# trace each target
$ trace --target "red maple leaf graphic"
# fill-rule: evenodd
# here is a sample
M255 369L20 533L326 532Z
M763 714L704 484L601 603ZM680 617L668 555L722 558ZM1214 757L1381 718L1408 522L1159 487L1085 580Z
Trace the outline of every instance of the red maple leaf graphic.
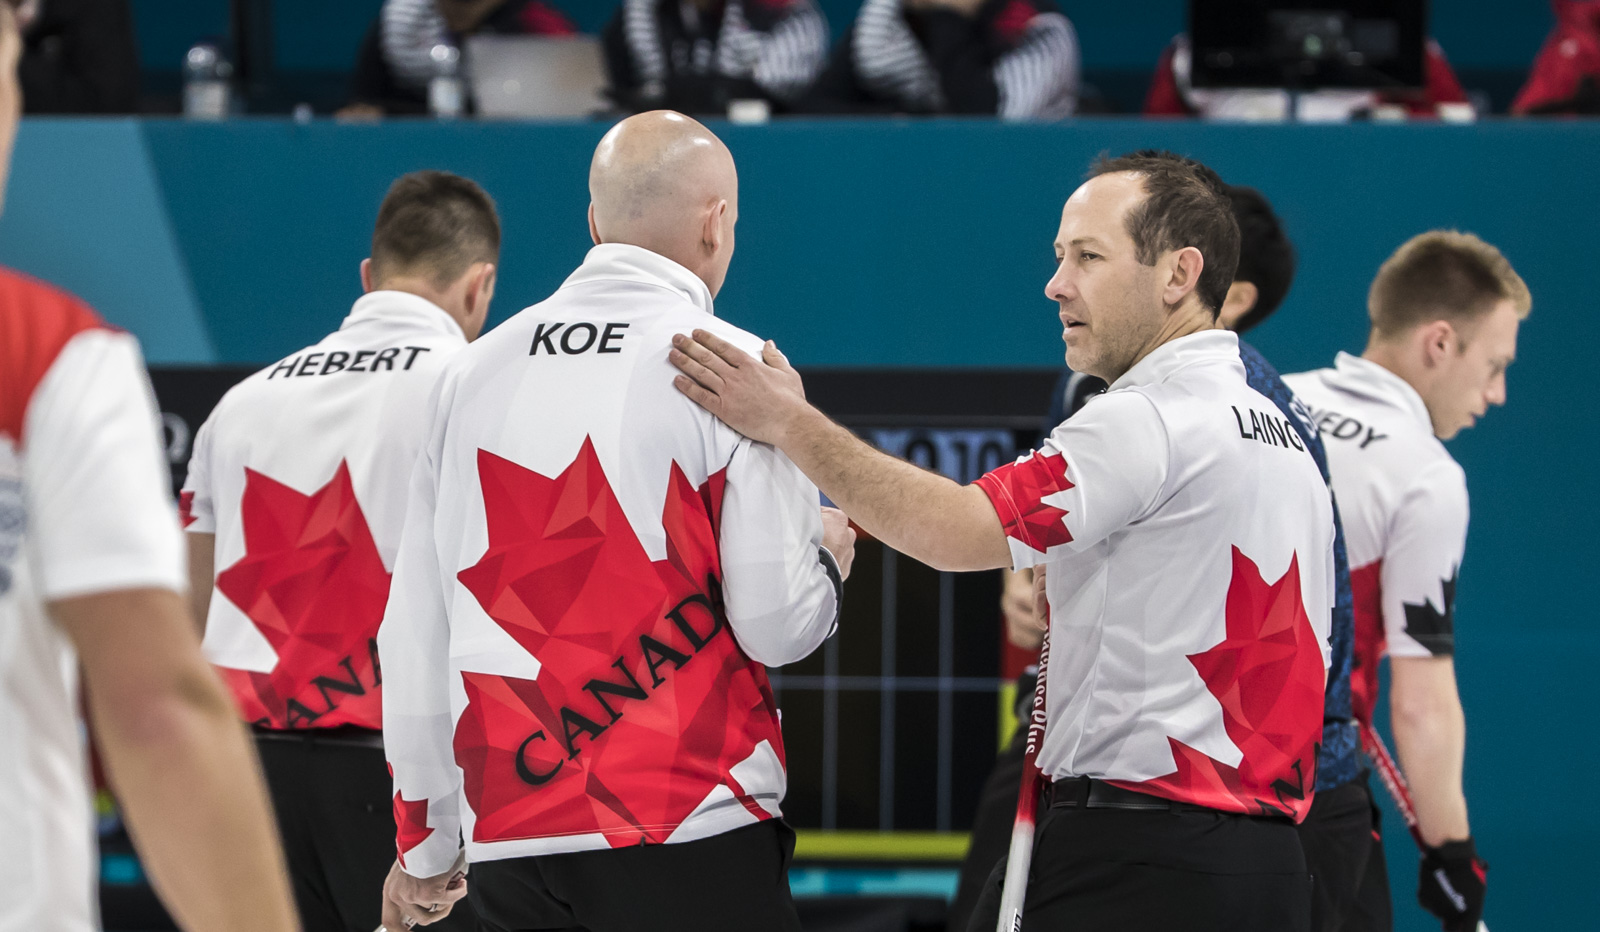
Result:
M427 825L428 799L405 800L400 792L396 792L393 799L394 817L397 828L397 856L403 868L405 864L405 855L428 838L434 832L434 828Z
M1073 538L1065 523L1067 511L1044 502L1044 497L1071 489L1075 486L1066 476L1068 466L1063 454L1036 453L1026 459L1000 467L980 478L978 482L997 505L1005 534L1041 553L1050 547L1071 542ZM1003 501L1008 507L998 507Z
M341 461L331 481L308 496L249 468L241 506L246 555L217 576L216 589L249 617L278 654L271 673L222 668L248 720L274 728L350 725L381 728L380 674L376 661L375 638L386 605L390 582L354 492L347 464Z
M782 760L782 746L773 697L763 669L745 656L726 628L720 597L720 562L715 538L724 478L718 473L697 490L673 463L662 520L667 544L666 560L649 560L586 437L575 461L553 480L482 450L477 458L490 540L484 556L457 576L489 615L542 664L536 681L464 671L467 705L457 725L454 747L479 842L604 832L613 846L662 841L720 784L759 819L768 815L742 792L729 771L766 740Z
M1322 655L1302 601L1297 554L1280 580L1268 586L1254 563L1236 547L1232 548L1232 577L1226 601L1226 636L1220 644L1188 658L1222 707L1225 731L1244 757L1235 769L1169 736L1177 769L1174 773L1145 782L1117 782L1127 788L1226 811L1288 816L1299 822L1310 808L1315 772L1316 745L1321 733L1324 691Z

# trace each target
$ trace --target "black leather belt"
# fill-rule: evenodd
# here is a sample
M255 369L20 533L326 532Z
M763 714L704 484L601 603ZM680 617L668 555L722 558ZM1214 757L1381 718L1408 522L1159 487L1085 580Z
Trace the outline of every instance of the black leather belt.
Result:
M1072 808L1221 813L1223 811L1188 803L1170 800L1123 788L1090 777L1057 778L1049 787L1049 808Z
M370 748L382 750L384 746L381 731L353 726L342 726L326 728L288 729L270 729L252 725L252 732L257 739L278 742L297 742L309 744L324 744Z

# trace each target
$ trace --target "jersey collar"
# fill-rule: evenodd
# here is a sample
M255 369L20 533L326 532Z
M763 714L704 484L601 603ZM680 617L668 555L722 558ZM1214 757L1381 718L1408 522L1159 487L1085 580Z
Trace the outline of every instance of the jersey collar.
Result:
M715 315L711 294L705 283L697 276L675 261L640 247L623 244L603 244L592 247L583 263L563 283L562 288L584 283L602 281L626 281L653 285L674 291L708 314Z
M465 342L465 336L459 324L444 310L430 301L412 293L390 290L376 290L363 295L355 303L339 329L344 330L369 321L403 325L458 338Z
M1195 364L1230 363L1244 376L1243 364L1239 355L1239 341L1234 333L1224 330L1207 330L1174 339L1156 348L1120 377L1108 390L1150 385L1161 382L1179 370Z
M1340 351L1334 362L1341 386L1353 393L1367 396L1404 410L1432 434L1431 418L1421 397L1411 385L1399 376L1376 362Z

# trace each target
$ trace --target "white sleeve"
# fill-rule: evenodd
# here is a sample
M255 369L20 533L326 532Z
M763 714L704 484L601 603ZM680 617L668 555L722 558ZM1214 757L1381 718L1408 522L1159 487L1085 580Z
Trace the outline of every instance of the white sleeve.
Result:
M184 530L190 532L216 534L214 498L210 473L210 450L215 410L196 433L186 474L179 500L180 521Z
M773 667L805 658L827 638L837 622L842 590L838 569L823 547L819 491L787 457L769 445L741 440L728 465L720 519L719 552L722 566L724 600L730 626L739 645L751 659Z
M1018 571L1038 564L1058 546L1073 552L1092 546L1151 511L1157 505L1168 472L1169 444L1163 422L1150 401L1141 393L1123 390L1095 397L1057 428L1039 449L979 478L976 484L988 495L999 516Z
M33 394L25 417L24 484L31 542L36 554L41 593L46 601L110 591L150 587L182 591L186 590L184 544L169 490L170 478L161 443L158 411L135 340L126 334L97 329L83 332L67 343Z
M433 877L450 869L460 850L462 787L452 748L453 730L449 683L450 630L446 608L446 588L435 540L437 485L443 433L437 395L430 405L436 423L413 468L405 522L395 563L385 615L377 637L380 662L384 680L383 725L385 751L393 779L398 858L404 870L416 877Z
M1427 471L1408 489L1391 521L1380 570L1382 609L1389 656L1401 657L1449 656L1453 654L1453 609L1458 570L1463 557L1468 525L1468 499L1464 473L1455 462L1445 461Z

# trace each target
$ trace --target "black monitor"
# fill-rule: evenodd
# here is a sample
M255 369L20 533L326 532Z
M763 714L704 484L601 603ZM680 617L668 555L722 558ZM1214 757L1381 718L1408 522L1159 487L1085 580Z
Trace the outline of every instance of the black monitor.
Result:
M1188 32L1192 49L1192 84L1196 87L1264 87L1310 90L1325 88L1395 89L1418 88L1424 86L1427 0L1190 0Z

